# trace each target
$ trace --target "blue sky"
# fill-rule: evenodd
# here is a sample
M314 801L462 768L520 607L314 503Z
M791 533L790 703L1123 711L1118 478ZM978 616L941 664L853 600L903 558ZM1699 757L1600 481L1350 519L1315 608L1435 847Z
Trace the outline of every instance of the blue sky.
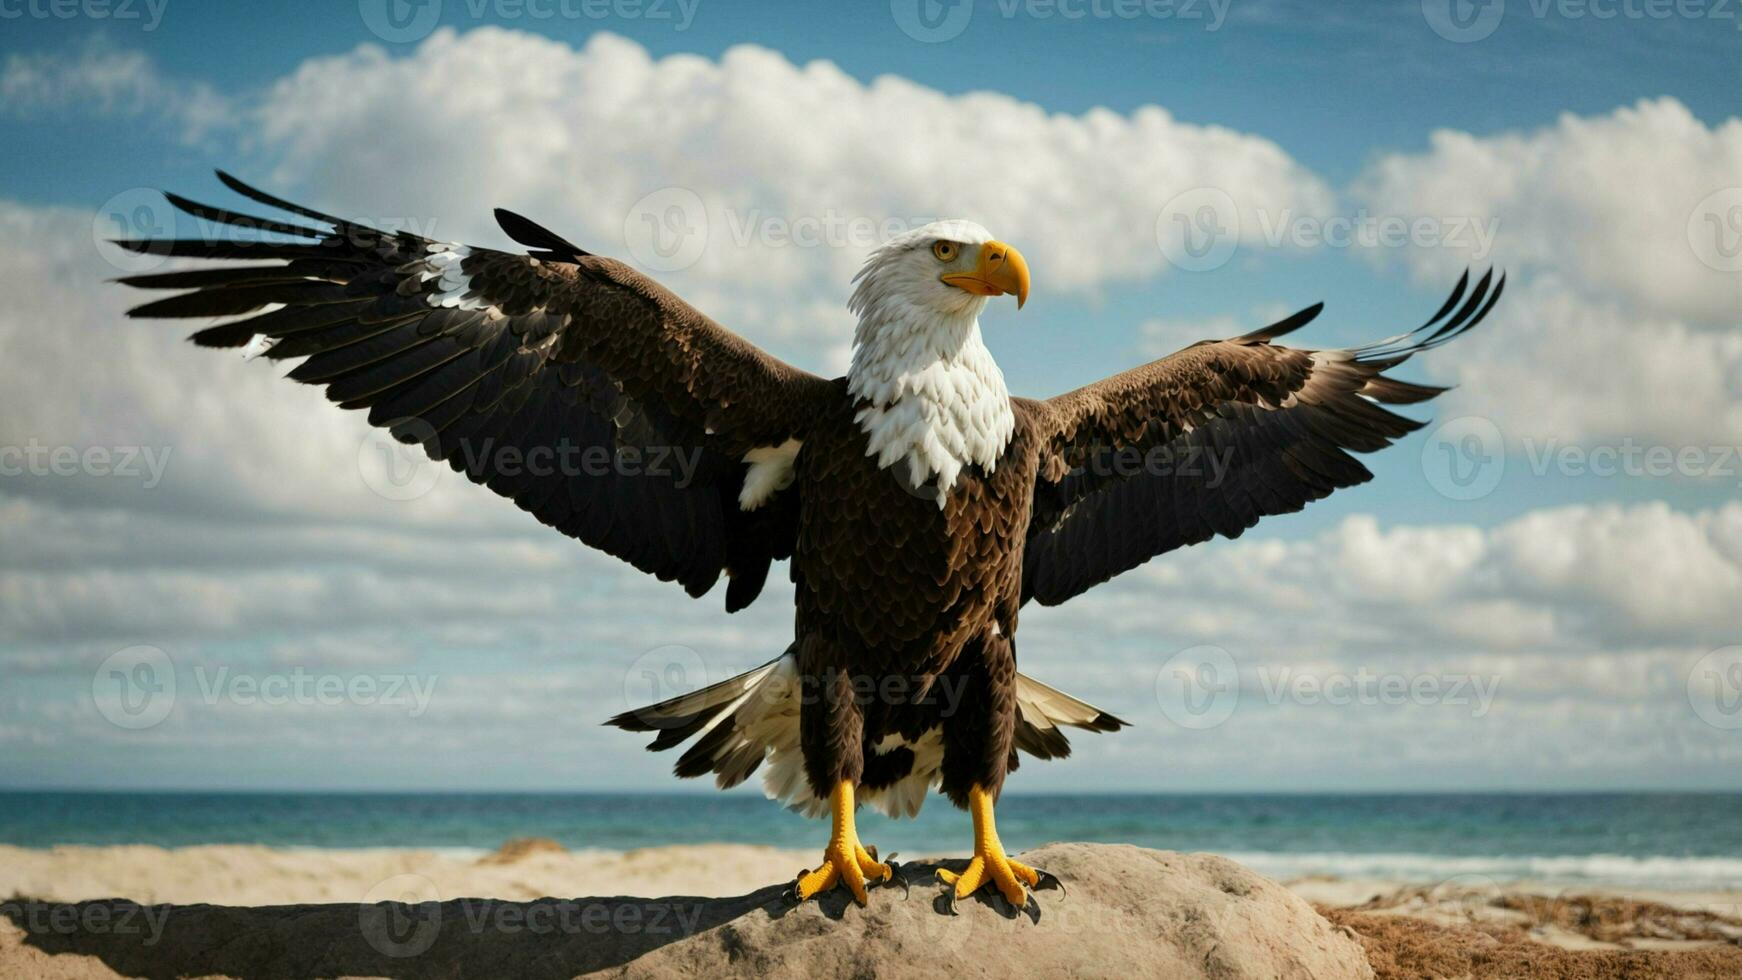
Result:
M650 652L679 646L717 678L777 652L789 627L782 594L729 621L713 595L696 604L558 539L475 488L444 484L427 499L388 508L357 474L355 424L249 366L176 347L176 332L121 323L114 256L92 243L95 213L160 187L231 204L209 172L218 165L324 208L439 222L444 236L501 245L487 208L512 205L592 248L634 259L619 216L642 193L693 187L715 222L704 259L661 279L750 338L817 370L841 368L847 279L863 247L734 247L720 229L746 216L963 214L1010 239L1036 263L1035 301L987 315L987 337L1015 392L1042 397L1322 299L1328 310L1303 343L1356 343L1412 326L1435 307L1465 264L1506 266L1512 295L1483 333L1405 372L1461 386L1433 414L1481 420L1495 485L1474 498L1445 483L1445 433L1434 427L1367 461L1377 480L1229 541L1162 559L1080 601L1024 619L1032 669L1138 720L1143 735L1083 740L1077 761L1025 769L1013 789L1127 787L1169 789L1732 786L1740 736L1698 709L1697 681L1742 635L1724 588L1742 580L1742 513L1726 452L1742 441L1742 274L1697 241L1742 207L1739 22L1726 6L1519 0L1446 4L1000 2L926 9L961 32L931 44L904 34L913 4L547 4L451 0L394 7L408 34L381 36L382 3L74 5L66 18L22 1L0 5L0 137L9 159L0 199L20 302L4 315L10 411L0 446L157 447L171 459L160 480L0 471L0 578L11 618L0 690L0 785L665 789L665 765L591 723L621 708L623 681ZM189 695L222 666L248 676L421 677L436 687L426 711L400 728L380 705L250 705ZM1364 668L1396 676L1497 678L1493 712L1446 703L1323 706L1298 690L1260 704L1286 668L1342 679ZM1243 707L1208 732L1179 725L1154 689L1164 661L1208 643L1228 650L1241 669ZM167 651L181 688L168 718L138 732L106 723L90 689L113 653L139 646ZM1152 232L1179 199L1208 187L1228 190L1244 220L1232 258L1200 272L1180 267ZM1316 232L1371 216L1431 220L1444 243L1338 247L1264 235L1279 220ZM1670 472L1594 475L1589 464L1632 448L1699 460ZM555 727L571 747L516 753L514 732ZM1472 253L1462 232L1492 226L1495 243ZM1000 152L975 158L977 126Z

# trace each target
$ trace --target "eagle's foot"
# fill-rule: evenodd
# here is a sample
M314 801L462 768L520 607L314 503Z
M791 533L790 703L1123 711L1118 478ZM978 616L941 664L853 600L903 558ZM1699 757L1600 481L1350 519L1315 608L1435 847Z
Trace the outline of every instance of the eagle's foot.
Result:
M845 882L858 905L863 906L868 902L867 885L872 882L890 881L895 877L890 865L877 862L874 848L866 848L855 840L844 844L833 841L825 849L823 862L816 869L805 871L795 882L793 894L798 901L802 902Z
M1027 908L1031 888L1063 886L1056 877L1007 856L995 831L992 796L976 785L970 789L970 809L973 816L975 835L974 854L967 868L961 874L940 868L936 873L939 879L950 888L950 906L953 913L958 901L971 895L990 884L1003 896L1014 910Z
M951 906L953 912L957 902L990 884L1000 892L1015 910L1025 908L1029 900L1028 888L1039 886L1042 874L1036 869L1006 856L995 840L991 849L975 854L967 868L960 875L943 868L936 872L939 879L952 887Z
M878 861L875 847L868 848L859 841L854 823L854 802L853 783L842 780L831 794L834 825L829 844L825 848L823 861L817 868L800 873L792 892L797 901L803 902L844 882L860 907L868 904L867 883L893 880L895 873L892 866Z

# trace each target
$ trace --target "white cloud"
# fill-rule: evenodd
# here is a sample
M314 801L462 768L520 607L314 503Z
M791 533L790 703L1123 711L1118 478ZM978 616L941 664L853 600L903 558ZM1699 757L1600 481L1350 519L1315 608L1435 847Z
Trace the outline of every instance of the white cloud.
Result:
M1648 783L1660 772L1742 762L1742 748L1707 724L1689 698L1688 679L1702 657L1742 636L1742 503L1690 514L1653 504L1549 507L1493 528L1459 525L1386 526L1360 515L1306 539L1219 542L1166 556L1058 609L1026 609L1022 629L1023 668L1136 721L1109 746L1090 745L1092 764L1140 766L1165 758L1160 785L1313 786L1299 775L1349 765L1385 785L1437 788L1460 781L1489 785L1614 785L1618 777ZM1226 721L1199 731L1169 712L1158 692L1177 682L1170 657L1206 645L1224 649L1239 669L1238 696ZM1380 677L1405 687L1428 685L1429 696L1383 701ZM1326 691L1350 693L1364 676L1371 701L1335 701Z
M1700 227L1699 206L1716 192L1735 188L1736 206L1742 206L1742 117L1707 127L1676 99L1665 97L1589 118L1566 114L1555 125L1529 132L1480 137L1458 131L1435 131L1425 154L1391 154L1378 160L1357 184L1354 195L1378 214L1455 216L1498 222L1499 240L1492 262L1517 270L1555 272L1586 296L1617 298L1642 311L1666 318L1733 326L1742 307L1742 276L1704 263L1690 238L1689 221ZM1437 281L1471 257L1449 246L1407 253L1418 271Z
M843 309L849 277L882 234L877 224L970 215L1026 252L1042 291L1080 291L1163 272L1154 226L1165 203L1182 191L1201 186L1224 187L1250 209L1324 211L1330 191L1273 143L1247 133L1179 122L1160 107L1063 115L990 91L951 96L891 75L863 84L827 61L798 65L763 47L736 46L714 61L683 54L655 60L641 46L612 35L597 35L580 49L524 34L483 27L460 36L440 30L410 56L394 58L369 45L344 56L311 61L272 89L261 110L262 141L284 155L276 182L342 190L330 207L442 216L454 236L483 234L490 205L513 206L586 246L624 255L626 220L639 228L638 200L669 186L692 190L706 213L672 218L707 230L707 245L691 268L659 276L688 299L733 326L753 326L837 351L852 326ZM789 227L795 236L816 235L822 247L785 246L777 237Z
M1506 587L1576 611L1581 605L1592 611L1595 627L1641 630L1690 641L1715 641L1742 633L1742 611L1733 600L1742 593L1742 564L1737 561L1742 540L1742 503L1695 515L1677 513L1661 502L1624 508L1616 505L1538 511L1493 531L1494 563Z
M1638 440L1672 448L1736 446L1742 416L1742 278L1704 236L1715 233L1742 235L1731 214L1742 215L1742 117L1707 126L1674 98L1660 98L1595 116L1566 115L1543 129L1486 136L1436 131L1426 152L1384 155L1356 183L1352 195L1377 214L1456 216L1499 225L1496 253L1477 258L1456 247L1414 249L1401 254L1419 275L1436 282L1470 261L1507 268L1512 285L1490 323L1459 343L1457 354L1435 360L1461 386L1450 399L1453 411L1485 415L1497 423L1515 449ZM1724 228L1708 228L1700 209L1713 207ZM1712 206L1712 194L1731 194Z
M1168 555L1056 610L1030 610L1024 622L1118 622L1122 636L1155 646L1139 656L1198 643L1224 643L1254 658L1297 664L1304 655L1359 663L1421 655L1442 659L1476 653L1615 651L1650 641L1690 648L1742 635L1742 609L1732 600L1742 592L1742 503L1692 514L1651 503L1566 506L1542 509L1489 529L1467 524L1383 527L1373 516L1354 516L1309 539L1223 542Z
M1625 440L1670 447L1737 447L1742 441L1742 330L1708 331L1666 314L1632 312L1615 300L1594 299L1553 273L1510 286L1491 319L1428 364L1459 385L1447 398L1443 415L1478 414L1492 419L1515 448L1523 448L1522 465L1568 445L1616 445Z
M175 124L184 140L195 140L233 120L235 108L230 100L205 83L183 81L162 76L153 61L141 52L121 50L102 43L91 43L73 53L11 54L0 69L0 113L29 116L75 109L109 117L166 119Z
M536 525L512 506L443 467L432 491L413 500L391 500L371 492L363 474L381 443L359 413L334 410L317 388L283 381L283 366L263 359L247 363L233 353L214 353L183 342L188 324L126 319L123 312L146 295L109 285L106 280L137 269L103 241L113 233L106 215L18 206L0 200L0 266L8 269L9 302L0 308L0 348L7 352L0 377L8 392L8 409L0 418L0 447L6 447L8 469L26 471L10 478L10 490L19 495L102 502L128 509L223 515L318 516L347 523L438 523L448 527L530 528ZM138 451L135 478L120 473L118 457L111 460L113 475L56 475L42 454L62 448L82 454L87 449ZM147 457L161 465L161 482L151 480Z

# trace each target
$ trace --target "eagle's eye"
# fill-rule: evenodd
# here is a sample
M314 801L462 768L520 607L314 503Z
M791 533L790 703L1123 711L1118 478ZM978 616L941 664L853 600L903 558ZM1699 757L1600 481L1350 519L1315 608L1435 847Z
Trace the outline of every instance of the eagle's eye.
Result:
M947 241L936 241L932 247L932 252L937 259L944 262L954 261L958 253L958 247L955 243Z

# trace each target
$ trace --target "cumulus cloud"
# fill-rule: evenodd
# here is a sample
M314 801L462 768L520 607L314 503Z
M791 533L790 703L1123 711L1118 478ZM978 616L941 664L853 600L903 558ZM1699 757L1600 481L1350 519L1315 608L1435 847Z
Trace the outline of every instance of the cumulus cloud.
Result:
M0 373L9 394L7 412L0 416L0 444L9 490L16 495L148 511L279 520L294 516L346 523L436 523L452 528L537 526L509 504L441 468L429 493L404 501L369 489L389 443L370 430L361 415L332 409L317 388L285 382L281 365L198 349L181 341L186 325L127 320L123 312L142 297L105 281L141 267L105 241L115 232L108 215L61 208L33 208L0 202L0 267L7 268L11 301L0 309L0 345L8 354ZM141 202L160 211L168 206L153 194Z
M1456 354L1430 360L1430 370L1441 371L1459 387L1448 396L1446 414L1478 414L1493 420L1524 463L1569 445L1619 445L1626 441L1672 449L1737 447L1742 427L1742 330L1714 331L1666 314L1634 311L1616 299L1594 298L1555 273L1544 273L1511 287L1490 322L1460 340ZM1731 462L1728 473L1711 474L1735 480L1741 465Z
M1069 766L1025 766L1022 787L1089 786L1144 766L1143 786L1293 785L1343 758L1380 784L1433 786L1460 779L1500 781L1527 773L1576 782L1685 762L1697 751L1736 761L1689 705L1686 681L1699 658L1742 630L1732 599L1742 581L1742 504L1693 513L1652 505L1555 507L1488 529L1462 525L1389 525L1359 516L1306 539L1230 541L1171 555L1061 608L1025 610L1021 653L1024 669L1129 718L1138 727L1108 738L1085 738ZM538 772L560 765L564 778L667 787L664 765L650 764L637 741L596 724L605 715L671 692L657 687L673 666L699 680L718 680L776 653L790 627L784 594L726 622L706 603L675 602L666 588L627 572L617 577L578 548L574 560L527 583L493 541L453 544L414 573L343 551L317 570L279 534L249 572L150 566L166 532L208 529L210 522L154 518L162 527L118 534L116 567L137 572L37 575L34 587L12 590L22 572L0 572L14 665L53 685L7 709L23 724L0 744L26 745L30 731L48 724L70 745L150 748L155 758L196 760L200 751L255 758L366 747L388 772L426 786L497 780L505 761L537 744ZM137 733L108 724L88 695L98 665L120 645L153 641L174 658L180 682L174 711L162 725ZM1238 706L1225 721L1205 730L1180 724L1157 692L1174 653L1208 643L1226 650L1240 668ZM409 677L431 692L424 711L365 700L262 702L209 693L220 678L285 678L300 674L344 680ZM32 507L76 547L116 530L105 523L85 524ZM1434 686L1427 697L1384 695L1381 678ZM247 769L223 759L200 771L246 780ZM45 637L43 616L81 640ZM21 571L48 562L40 553L11 561ZM1527 740L1534 748L1525 760L1506 750Z
M1703 261L1707 223L1700 211L1714 194L1732 190L1734 198L1712 216L1727 220L1730 207L1742 207L1742 118L1707 126L1676 99L1664 97L1596 116L1565 115L1554 125L1533 131L1481 136L1446 129L1433 133L1426 153L1395 153L1380 158L1356 185L1355 196L1378 214L1455 216L1497 223L1500 233L1493 261L1517 270L1556 272L1585 296L1619 299L1642 311L1662 317L1732 327L1742 306L1742 277ZM1417 271L1435 280L1472 260L1465 249L1442 247L1406 252Z
M1441 788L1449 782L1611 785L1622 770L1643 778L1700 761L1742 761L1742 746L1717 740L1689 696L1689 681L1702 658L1742 637L1742 615L1732 599L1742 587L1742 504L1688 513L1655 504L1549 507L1492 528L1461 525L1387 525L1360 515L1306 539L1226 541L1168 555L1060 608L1024 610L1022 641L1024 669L1131 716L1139 726L1093 756L1134 766L1165 758L1164 785L1300 785L1298 774L1346 764L1388 785ZM1225 705L1226 716L1191 715L1168 693L1182 671L1204 703ZM1081 623L1118 624L1085 633Z
M191 142L232 121L237 110L232 101L205 83L173 79L162 74L150 58L139 52L119 49L106 44L92 43L72 53L11 54L0 69L0 113L27 116L71 110L109 117L166 119L176 126L181 136Z
M1568 115L1541 129L1484 136L1452 131L1435 132L1426 152L1383 155L1354 185L1352 196L1377 214L1450 216L1498 226L1495 254L1479 257L1453 245L1400 252L1422 278L1436 282L1471 261L1507 267L1514 287L1489 325L1463 342L1458 356L1443 359L1460 386L1454 406L1493 418L1513 444L1635 439L1676 447L1735 445L1742 419L1742 276L1726 259L1742 242L1742 117L1707 126L1674 98L1660 98L1595 116Z
M580 49L525 34L486 28L459 35L440 30L410 56L393 58L374 46L311 62L273 88L260 110L262 140L283 155L275 179L300 186L341 188L335 207L451 217L453 234L489 234L477 224L493 204L522 209L585 244L622 255L654 223L683 267L660 273L678 292L734 325L754 325L836 351L851 326L843 309L848 280L870 247L895 228L940 217L970 215L1024 251L1046 290L1080 291L1159 274L1165 267L1155 236L1157 216L1173 196L1204 185L1225 188L1249 210L1322 212L1331 198L1327 188L1269 140L1222 128L1181 123L1160 107L1064 115L990 91L951 96L896 76L861 83L826 61L796 64L776 52L748 45L731 48L715 61L682 54L656 59L634 42L598 34ZM705 232L689 256L681 232Z
M1324 533L1306 539L1243 541L1176 553L1117 579L1103 599L1095 592L1078 601L1092 607L1102 600L1118 607L1118 620L1128 628L1179 642L1239 642L1255 656L1290 655L1306 648L1342 651L1353 657L1419 652L1517 651L1547 648L1596 652L1617 642L1711 644L1742 633L1742 612L1731 599L1742 587L1742 503L1692 514L1651 503L1627 506L1614 504L1544 508L1498 526L1448 525L1382 527L1373 516L1350 517ZM1251 604L1290 618L1296 628L1279 635L1272 615L1251 613Z

